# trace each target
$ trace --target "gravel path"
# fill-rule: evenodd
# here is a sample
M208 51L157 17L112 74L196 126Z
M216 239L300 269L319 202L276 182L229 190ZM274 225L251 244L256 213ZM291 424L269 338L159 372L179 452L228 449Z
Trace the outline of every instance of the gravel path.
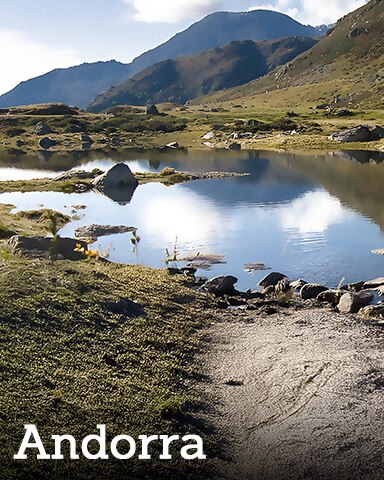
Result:
M211 349L204 361L203 369L210 379L204 386L213 400L214 408L207 416L207 420L215 425L222 439L227 458L211 460L219 470L218 478L260 480L339 479L380 480L384 479L384 329L377 324L364 322L356 317L339 315L329 310L317 309L296 311L290 310L270 316L260 316L247 313L229 314L212 326L210 332Z

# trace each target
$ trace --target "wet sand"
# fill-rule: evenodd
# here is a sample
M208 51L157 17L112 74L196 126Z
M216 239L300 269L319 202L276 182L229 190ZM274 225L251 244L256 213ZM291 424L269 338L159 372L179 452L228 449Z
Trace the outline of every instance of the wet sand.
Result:
M210 459L218 471L217 478L224 479L290 480L309 479L378 480L384 478L383 450L384 446L384 328L373 322L366 322L354 316L342 316L328 309L288 310L270 316L261 316L249 313L226 314L211 326L209 333L211 349L203 361L203 370L209 380L203 384L213 403L213 409L205 419L213 424L223 441L225 458Z

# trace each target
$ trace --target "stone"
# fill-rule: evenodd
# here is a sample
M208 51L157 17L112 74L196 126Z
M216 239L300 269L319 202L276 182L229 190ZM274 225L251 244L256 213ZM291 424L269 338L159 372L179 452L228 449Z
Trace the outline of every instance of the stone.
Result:
M106 302L105 307L111 312L116 314L120 314L131 317L135 317L144 315L144 311L142 306L126 298L122 298L117 301L113 302Z
M384 305L371 305L364 307L359 311L359 315L360 315L366 318L384 318Z
M125 226L122 225L118 226L100 225L92 224L90 225L76 228L74 233L77 238L91 239L95 241L99 238L98 237L124 233L131 232L137 230L133 227Z
M228 275L229 276L219 276L207 281L201 288L201 290L212 294L216 296L233 295L239 294L234 287L235 283L239 280L236 277Z
M382 249L380 249L372 250L372 253L378 255L384 255L384 248Z
M53 132L49 125L42 121L41 121L37 123L34 128L34 134L41 136L44 135L48 135Z
M57 141L54 140L49 137L44 137L40 139L38 144L40 148L44 149L48 149L52 147L53 146L57 145Z
M215 133L213 131L209 131L211 132L207 132L204 136L203 134L202 139L209 140L210 140L215 137Z
M322 292L316 297L317 300L321 302L325 302L330 304L333 306L337 306L339 303L341 297L345 292L338 290L326 290Z
M275 287L278 283L280 281L286 278L289 278L285 275L277 272L272 272L267 275L260 281L258 285L264 287L272 286Z
M275 291L278 293L284 293L290 290L291 290L290 282L288 278L286 277L279 281L275 287Z
M337 307L340 313L356 313L362 308L366 306L373 300L374 297L375 296L367 292L361 292L357 293L347 292L342 295L339 303Z
M302 279L298 279L298 280L291 282L290 286L294 291L298 291L301 290L302 287L308 283Z
M84 133L80 133L80 141L83 143L91 145L94 143L93 139L88 135Z
M53 238L47 237L32 237L19 235L15 235L8 240L6 244L8 250L15 255L22 255L31 258L39 258L48 259L54 257L58 259L81 260L86 257L80 252L75 252L75 248L79 244L86 250L88 250L87 243L70 238L58 237L54 243Z
M241 150L241 145L237 143L232 143L228 145L228 147L230 150L237 151Z
M120 203L128 203L131 199L135 190L138 185L138 181L132 173L129 167L123 163L119 163L115 165L108 171L96 177L91 183L92 186L102 193L106 195L113 200Z
M176 149L180 147L179 143L177 142L171 142L167 144L166 145L167 148Z
M325 291L329 289L325 286L318 284L309 284L311 283L304 285L300 290L300 297L304 300L312 299L316 299L320 293L324 292Z
M352 292L358 292L362 290L364 286L365 281L360 281L362 282L358 282L352 283L347 285L347 289Z
M147 105L146 108L145 113L148 115L161 115L156 105L152 104L153 105Z
M112 146L117 146L121 145L121 141L120 137L116 136L112 136L114 137L111 137L110 142Z
M332 140L344 143L353 142L364 142L375 141L379 140L384 137L384 128L376 125L371 126L369 125L360 125L340 132L336 132L331 135L330 138Z
M16 146L19 147L21 147L25 145L25 142L23 140L19 139L16 141Z
M384 277L380 277L366 282L364 282L363 289L372 289L380 287L384 285Z

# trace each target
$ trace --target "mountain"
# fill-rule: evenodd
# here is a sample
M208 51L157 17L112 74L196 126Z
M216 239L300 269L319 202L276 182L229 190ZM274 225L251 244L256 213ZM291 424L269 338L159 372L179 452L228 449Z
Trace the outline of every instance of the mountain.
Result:
M63 103L77 106L81 108L85 108L93 98L102 91L111 87L111 85L118 84L125 80L129 75L129 66L113 60L108 62L86 63L79 66L62 69L56 69L46 74L21 83L12 90L0 97L0 107L18 106L22 105L44 103Z
M266 10L256 10L248 12L217 12L209 15L156 48L145 53L136 58L131 64L133 74L138 73L148 67L164 60L176 58L180 56L193 55L207 50L226 45L236 40L251 40L255 41L268 40L297 36L313 37L321 35L323 27L317 28L303 25L284 14Z
M306 103L313 105L320 103L334 103L334 106L383 108L384 94L384 0L372 0L364 6L340 19L337 23L314 47L275 72L242 86L204 98L201 102L209 104L239 102L245 106L250 105L274 108L292 108L301 106Z
M265 74L278 66L286 63L301 53L309 49L318 42L314 39L305 37L293 37L286 39L272 41L254 42L249 40L243 41L235 41L224 47L218 47L193 56L186 56L171 60L163 61L148 68L121 84L100 95L91 103L89 110L96 112L115 105L125 104L132 105L145 105L149 103L169 102L180 103L208 93L246 83Z
M146 68L159 62L185 55L193 55L214 48L224 46L235 40L252 40L256 41L296 36L306 36L310 37L322 35L323 27L317 28L302 25L286 15L271 11L257 10L245 13L218 12L207 16L184 31L179 33L163 44L139 56L130 64L123 64L115 61L86 64L66 69L58 69L36 78L23 82L9 92L0 97L0 108L23 105L33 103L59 102L84 108L96 95L129 78Z

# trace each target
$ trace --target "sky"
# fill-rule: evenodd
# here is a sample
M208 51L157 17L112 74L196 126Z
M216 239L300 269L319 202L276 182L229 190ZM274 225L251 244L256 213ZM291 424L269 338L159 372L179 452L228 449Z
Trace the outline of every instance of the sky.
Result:
M32 0L0 0L0 94L5 93L21 82L45 73L55 68L64 68L86 62L115 59L122 62L127 63L140 54L164 42L177 33L183 30L207 14L217 11L246 11L261 8L279 11L287 14L303 24L317 25L333 23L344 15L364 4L368 0L293 0Z

